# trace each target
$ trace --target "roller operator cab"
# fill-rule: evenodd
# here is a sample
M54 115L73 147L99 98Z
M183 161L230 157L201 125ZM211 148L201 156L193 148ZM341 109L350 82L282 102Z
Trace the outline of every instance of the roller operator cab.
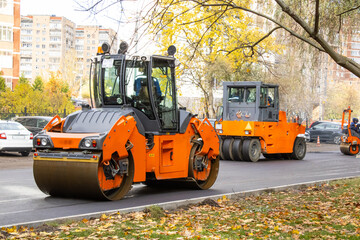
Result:
M267 84L260 82L243 82L223 82L223 105L219 108L215 125L216 130L221 138L220 151L222 159L238 161L250 161L254 162L258 161L262 153L266 158L273 159L289 158L296 159L304 159L306 152L306 145L304 137L305 127L296 122L288 123L286 117L286 113L279 110L279 91L277 85Z
M63 120L57 116L53 118L40 134L33 139L36 150L34 157L34 175L37 185L44 193L55 196L89 198L115 200L120 199L129 191L133 183L143 183L150 185L171 181L176 185L185 183L200 189L208 189L216 181L219 164L219 139L215 131L207 119L201 121L185 110L177 107L175 80L175 47L169 47L169 56L129 56L125 54L127 45L122 43L118 54L109 54L109 45L103 44L103 53L99 54L92 60L90 81L91 107L84 106L83 110L73 113Z

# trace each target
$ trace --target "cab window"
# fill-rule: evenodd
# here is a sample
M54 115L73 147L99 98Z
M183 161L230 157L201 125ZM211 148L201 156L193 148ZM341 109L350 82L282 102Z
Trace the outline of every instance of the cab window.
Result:
M254 87L249 87L245 89L245 102L250 103L254 103L256 100L256 88Z
M244 94L245 88L241 87L229 87L228 90L228 101L231 102L243 102L244 100Z
M154 120L155 118L150 99L150 95L148 83L148 70L149 72L148 66L149 62L141 61L127 61L126 64L125 77L125 81L126 101L130 103L134 107L143 112L149 119Z
M167 60L153 58L152 78L152 82L151 82L153 97L154 95L155 105L158 110L160 122L163 129L174 129L177 127L176 108L176 99L175 92L174 79L175 75L174 68L170 66L172 62Z

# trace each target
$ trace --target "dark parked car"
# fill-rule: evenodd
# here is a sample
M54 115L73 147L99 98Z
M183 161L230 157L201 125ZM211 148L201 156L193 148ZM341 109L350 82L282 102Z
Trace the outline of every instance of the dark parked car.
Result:
M341 142L342 131L341 128L341 123L333 122L320 122L316 124L307 129L305 133L305 138L311 142L312 141L317 141L318 136L319 137L321 142L324 141L331 142L336 144L340 144Z
M31 132L32 132L34 136L43 129L46 125L52 118L53 117L41 116L25 116L23 117L17 117L13 119L15 121L20 123Z

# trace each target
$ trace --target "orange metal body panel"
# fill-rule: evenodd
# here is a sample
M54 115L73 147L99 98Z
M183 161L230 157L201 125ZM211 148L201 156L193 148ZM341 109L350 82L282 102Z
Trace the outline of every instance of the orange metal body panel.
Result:
M132 154L134 163L134 182L141 182L145 181L146 175L145 169L146 165L145 159L146 145L145 137L139 133L136 127L136 123L135 119L131 116L126 117L122 116L114 125L107 135L106 139L103 144L103 162L109 161L113 152L117 151L120 159L128 157L128 153L125 146L128 141L129 140L133 146L131 149Z
M147 163L146 172L154 172L157 179L164 179L183 178L188 177L189 157L192 144L191 140L198 134L203 139L204 143L203 147L198 154L203 155L210 155L212 159L217 157L219 153L219 139L213 128L205 123L207 119L202 122L195 118L192 118L184 134L158 135L153 137L155 145L153 149L147 150L146 155Z
M44 130L49 131L51 131L62 132L62 128L65 121L66 120L61 120L61 118L57 115L50 120L44 128Z
M89 136L96 136L100 134L98 133L66 133L52 132L48 132L46 133L50 136L55 148L66 149L77 149L79 148L79 144L82 138Z
M203 140L203 146L199 154L202 155L208 154L208 158L211 159L216 159L216 158L219 154L219 147L214 147L219 145L219 139L216 133L216 132L207 118L206 118L201 122L197 119L193 119L190 123L194 125L194 126L197 130L198 134L200 135Z
M279 111L279 122L267 122L245 121L242 120L238 121L221 121L222 127L223 132L218 135L222 135L238 137L259 137L261 144L262 149L262 153L272 154L275 153L292 153L295 139L298 134L305 134L305 127L296 123L288 123L286 120L286 113L282 111ZM245 130L249 132L249 134L245 134Z

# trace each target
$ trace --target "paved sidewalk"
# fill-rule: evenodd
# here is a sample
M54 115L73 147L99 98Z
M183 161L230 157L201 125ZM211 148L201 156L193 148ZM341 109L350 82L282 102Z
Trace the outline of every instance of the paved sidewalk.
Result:
M318 147L316 142L307 143L307 152L324 152L339 151L340 153L340 145L325 143L320 143L320 147L319 145Z

